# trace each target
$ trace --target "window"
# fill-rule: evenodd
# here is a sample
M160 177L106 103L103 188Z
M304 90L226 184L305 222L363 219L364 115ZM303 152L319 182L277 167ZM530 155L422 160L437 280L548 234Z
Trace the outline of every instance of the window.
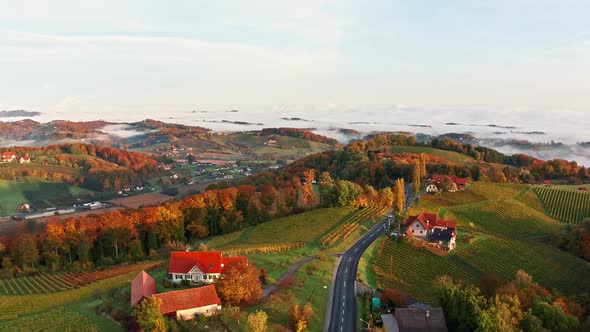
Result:
M177 275L179 274L175 275L175 279L179 280L182 279L182 275Z
M420 234L423 234L423 231L420 231Z
M210 269L213 269L213 264L211 262L210 267Z

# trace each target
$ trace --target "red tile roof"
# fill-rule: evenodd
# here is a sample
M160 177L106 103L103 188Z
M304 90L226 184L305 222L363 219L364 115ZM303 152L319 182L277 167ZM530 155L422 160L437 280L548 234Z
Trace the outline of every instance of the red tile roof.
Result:
M218 251L213 251L203 252L199 251L191 252L173 251L170 256L169 269L169 273L188 273L195 265L204 273L221 273L224 265L236 261L247 261L247 257L230 257L222 258L222 252Z
M148 274L144 271L142 271L131 281L131 305L132 307L137 303L144 297L148 297L156 293L156 287L155 280Z
M216 292L214 285L208 285L206 286L157 294L151 295L162 300L162 304L160 309L161 313L165 315L177 312L176 311L202 307L216 304L220 306L221 302Z
M450 178L452 182L458 185L465 186L466 186L468 182L468 178L461 178L454 175L449 176L447 175L435 174L433 175L432 176L432 181L437 182L441 182L446 178Z
M419 215L415 216L410 216L406 221L406 226L410 226L415 220L418 220L421 225L426 229L429 229L435 223L437 219L437 215L429 213L423 212L422 211Z
M434 227L442 227L456 229L456 221L440 220L438 219L436 214L427 213L422 211L419 215L413 216L408 217L405 224L408 227L416 220L422 225L424 229L428 230Z
M248 262L247 257L241 257L237 256L239 257L223 257L222 260L223 267L225 267L229 264L231 264L237 262L241 262L246 263Z
M441 220L437 220L435 224L435 226L448 228L455 229L456 229L456 223L455 221Z

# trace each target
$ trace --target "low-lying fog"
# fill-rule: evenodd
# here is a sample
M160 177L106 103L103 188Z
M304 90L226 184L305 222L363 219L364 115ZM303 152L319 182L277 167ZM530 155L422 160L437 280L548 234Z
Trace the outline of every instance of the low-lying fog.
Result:
M525 110L511 111L451 110L417 109L402 107L393 107L377 109L366 109L356 108L340 109L332 108L326 109L310 106L296 107L262 107L255 109L201 109L197 107L192 110L178 111L130 112L104 113L89 112L45 114L35 117L36 121L48 121L62 119L77 121L102 120L113 122L133 122L149 118L167 122L206 127L218 131L234 131L253 130L270 127L292 127L312 129L318 133L333 137L344 142L356 136L339 129L353 129L364 134L381 131L400 131L438 135L449 133L467 133L481 139L480 144L492 147L506 153L524 152L543 159L561 158L575 160L584 165L590 165L590 147L576 144L580 142L590 142L590 115L584 112L564 111L531 111ZM124 137L138 134L123 126L115 125L107 127L105 132ZM4 121L13 121L21 118L9 118ZM564 144L546 144L551 142Z

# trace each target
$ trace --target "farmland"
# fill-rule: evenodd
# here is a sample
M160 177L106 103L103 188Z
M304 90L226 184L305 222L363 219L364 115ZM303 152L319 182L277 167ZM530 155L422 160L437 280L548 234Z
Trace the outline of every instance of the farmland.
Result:
M534 192L529 187L521 185L480 183L474 182L465 193L451 193L440 196L423 196L418 207L414 208L413 212L425 209L449 220L456 220L461 231L466 231L475 236L475 241L469 244L463 243L458 239L458 248L445 256L438 256L427 250L386 238L376 251L374 274L380 287L397 287L423 301L432 301L433 297L429 290L437 276L447 275L477 284L482 275L494 272L505 278L511 278L518 269L523 269L542 285L554 288L569 294L582 292L590 288L590 280L584 276L590 275L590 264L578 258L561 251L542 242L542 237L559 230L563 224L543 213L534 199Z
M49 273L45 273L35 276L26 276L7 279L0 279L0 295L15 296L24 295L45 294L66 291L90 284L100 280L107 279L134 271L138 271L144 269L150 269L162 263L160 262L146 262L136 264L122 265L101 270L77 272Z
M590 192L586 191L576 191L562 187L543 187L537 186L533 189L539 197L544 208L548 215L563 222L574 223L579 223L585 218L590 216Z
M26 203L37 209L44 209L48 207L72 205L77 202L78 198L84 200L96 195L93 191L88 190L59 182L50 182L35 178L28 177L17 181L0 180L0 216L11 214L16 212L19 204Z
M337 225L347 216L351 214L351 210L346 208L328 208L324 209L318 209L278 219L249 228L243 231L232 233L214 238L208 245L211 248L221 250L228 250L237 245L243 248L248 245L254 245L297 242L299 241L307 243L317 239Z
M97 327L85 317L82 315L66 308L60 307L48 311L34 316L29 316L6 322L0 324L0 331L23 332L44 332L49 330L56 331L98 331Z
M408 153L424 153L434 155L455 163L461 165L471 164L475 163L475 159L468 155L452 151L448 151L434 148L430 147L414 146L388 146L387 148L388 152L401 153L405 152Z

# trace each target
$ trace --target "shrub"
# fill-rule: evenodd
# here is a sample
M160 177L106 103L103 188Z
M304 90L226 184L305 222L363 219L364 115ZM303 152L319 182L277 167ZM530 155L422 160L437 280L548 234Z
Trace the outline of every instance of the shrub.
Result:
M190 280L181 280L181 285L184 287L190 287Z
M119 322L122 322L127 319L127 315L124 311L120 309L117 309L112 313L111 317L115 320Z
M319 268L317 262L312 262L306 266L306 272L308 275L312 275L318 272Z

